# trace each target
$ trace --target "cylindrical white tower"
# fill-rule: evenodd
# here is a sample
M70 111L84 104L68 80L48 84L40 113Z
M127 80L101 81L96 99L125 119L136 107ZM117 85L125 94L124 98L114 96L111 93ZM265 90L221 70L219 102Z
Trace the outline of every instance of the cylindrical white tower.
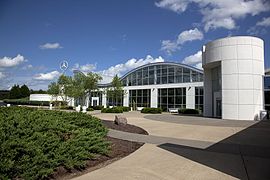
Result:
M235 37L229 37L216 40L209 43L203 46L203 53L204 83L204 116L220 117L223 119L246 120L252 120L257 119L259 113L263 108L263 86L264 64L264 41L258 38L247 36L239 36Z

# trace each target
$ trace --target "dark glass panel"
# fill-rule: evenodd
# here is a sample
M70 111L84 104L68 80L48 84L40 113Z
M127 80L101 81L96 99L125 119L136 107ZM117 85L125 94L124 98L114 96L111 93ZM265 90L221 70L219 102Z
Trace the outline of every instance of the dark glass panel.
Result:
M174 97L172 96L173 97L168 97L168 104L174 104Z
M190 82L190 70L186 68L183 68L183 82Z
M137 94L138 98L140 96L142 96L142 90L137 90Z
M182 88L176 88L175 96L176 95L177 96L182 95Z
M174 76L174 72L175 70L173 66L170 66L168 69L168 74Z
M174 83L174 76L168 76L168 83Z
M161 89L161 95L163 96L167 96L167 89Z
M174 88L169 88L168 90L168 94L169 96L173 96L174 94Z
M167 84L167 76L163 77L162 75L162 84Z

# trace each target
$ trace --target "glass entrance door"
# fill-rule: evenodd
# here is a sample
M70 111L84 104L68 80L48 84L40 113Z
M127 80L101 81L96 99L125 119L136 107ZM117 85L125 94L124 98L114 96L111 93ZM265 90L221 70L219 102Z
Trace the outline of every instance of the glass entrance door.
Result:
M221 118L222 114L222 103L221 99L216 99L216 116Z

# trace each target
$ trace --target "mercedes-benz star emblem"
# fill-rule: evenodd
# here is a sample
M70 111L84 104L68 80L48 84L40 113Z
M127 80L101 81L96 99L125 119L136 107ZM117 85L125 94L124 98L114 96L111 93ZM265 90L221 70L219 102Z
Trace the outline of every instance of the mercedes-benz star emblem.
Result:
M60 65L60 69L63 71L67 70L68 66L68 62L65 60L61 62Z

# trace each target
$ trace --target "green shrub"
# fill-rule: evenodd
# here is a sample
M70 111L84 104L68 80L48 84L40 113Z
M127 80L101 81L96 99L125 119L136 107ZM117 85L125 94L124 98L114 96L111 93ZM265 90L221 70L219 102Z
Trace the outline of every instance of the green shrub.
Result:
M35 108L17 107L0 107L0 179L48 179L50 174L54 172L57 167L62 166L68 169L75 168L84 168L87 160L94 158L98 155L107 154L109 150L109 144L104 138L108 132L107 128L104 127L99 119L82 113L78 113L74 112L70 113L59 111L40 110Z
M41 106L49 106L50 102L48 101L31 101L24 98L22 99L7 99L3 101L8 104L19 105L26 105Z
M101 105L97 106L91 106L91 108L93 108L95 110L102 110L104 107Z
M94 111L94 109L90 107L86 109L88 110L86 111Z
M198 114L201 112L197 109L180 109L178 110L179 114Z
M122 106L118 106L116 107L122 108L123 112L128 112L132 109L130 107Z
M104 108L100 111L103 113L123 113L123 108L121 107L114 107L112 108Z
M162 113L162 109L160 108L143 108L141 111L141 113L147 113L154 114L158 114Z

